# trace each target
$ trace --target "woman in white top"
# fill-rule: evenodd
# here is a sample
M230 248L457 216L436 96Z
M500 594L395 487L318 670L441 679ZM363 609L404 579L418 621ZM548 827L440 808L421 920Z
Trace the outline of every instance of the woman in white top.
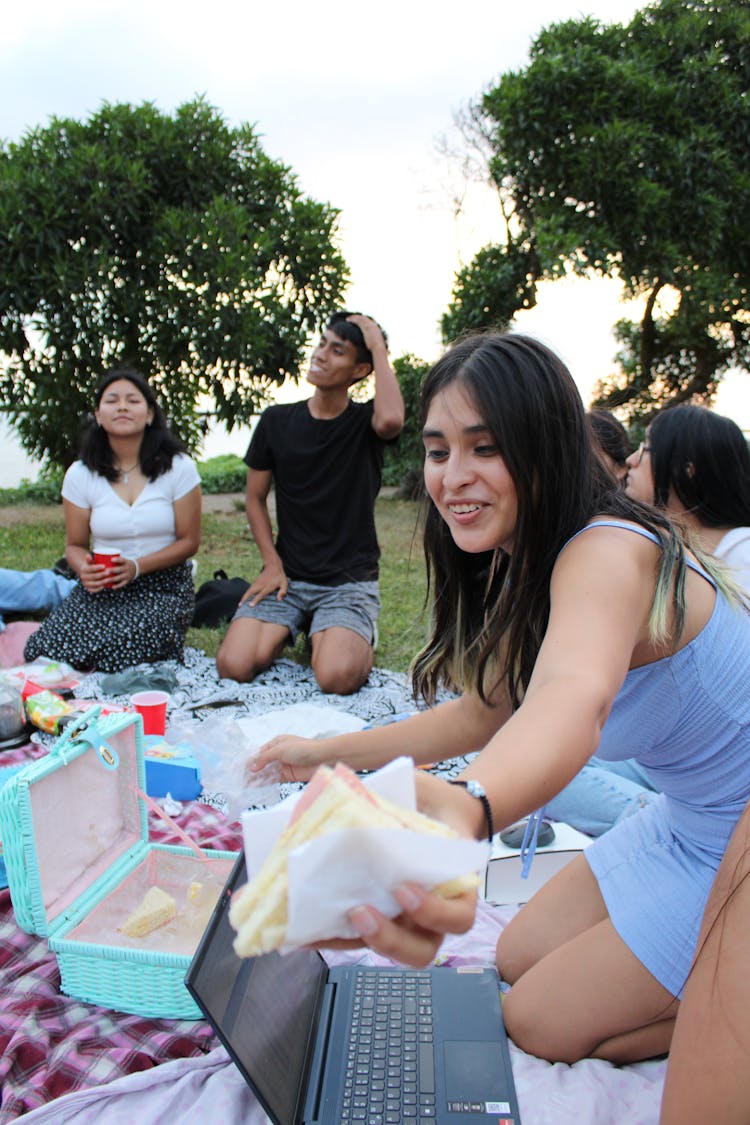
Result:
M721 559L730 568L733 580L750 596L750 451L742 431L732 420L701 406L682 405L661 411L649 425L645 442L628 459L627 492L634 498L667 510L670 516L696 538L703 550Z
M179 439L170 432L150 385L138 371L125 368L108 371L96 391L94 424L84 437L81 458L66 471L62 491L66 525L66 558L80 583L30 638L23 653L27 661L43 656L65 661L80 669L115 672L139 663L182 658L185 634L192 618L194 593L190 560L200 544L201 495L199 474ZM111 567L95 561L94 553L118 555Z

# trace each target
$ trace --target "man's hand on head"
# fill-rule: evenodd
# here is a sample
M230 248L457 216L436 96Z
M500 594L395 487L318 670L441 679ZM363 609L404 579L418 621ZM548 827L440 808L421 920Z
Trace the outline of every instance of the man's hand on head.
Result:
M382 330L374 319L363 314L356 313L348 316L347 321L356 325L362 333L366 347L372 352L373 350L381 347L387 351L387 347Z

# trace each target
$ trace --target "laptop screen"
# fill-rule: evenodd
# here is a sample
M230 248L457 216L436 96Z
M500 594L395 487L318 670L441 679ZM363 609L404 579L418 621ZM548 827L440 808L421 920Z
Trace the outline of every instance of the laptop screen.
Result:
M327 965L316 952L307 950L281 957L275 952L258 958L242 959L237 956L232 945L235 934L228 920L229 893L246 881L244 857L241 853L188 973L187 987L213 1025L227 1050L269 1115L279 1122L292 1125L303 1099L308 1067L308 1054L314 1041L321 993L326 981Z

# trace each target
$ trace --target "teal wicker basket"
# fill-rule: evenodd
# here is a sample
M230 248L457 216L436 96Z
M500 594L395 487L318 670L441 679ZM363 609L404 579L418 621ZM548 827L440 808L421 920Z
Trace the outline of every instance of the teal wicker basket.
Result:
M237 854L150 843L148 837L142 721L135 713L102 714L95 707L68 729L47 755L14 774L0 789L0 835L16 922L27 932L45 936L59 963L63 993L108 1008L149 1017L193 1019L202 1018L183 981L213 905L232 869ZM176 917L143 936L129 937L121 928L150 887L157 886L175 901Z

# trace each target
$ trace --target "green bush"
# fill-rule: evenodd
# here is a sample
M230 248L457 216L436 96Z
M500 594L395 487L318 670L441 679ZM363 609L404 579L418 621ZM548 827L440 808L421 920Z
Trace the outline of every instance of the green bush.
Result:
M56 473L48 476L43 476L33 482L23 478L18 488L0 488L0 505L5 506L28 504L56 504L61 503L61 490L63 473Z
M233 454L227 454L214 457L197 464L203 492L207 494L214 494L236 492L244 492L246 483L247 467L241 458Z
M203 492L207 494L215 494L245 491L247 468L240 457L231 454L218 456L197 464ZM10 506L26 504L57 504L61 502L62 473L54 473L32 482L24 478L18 488L0 488L0 506Z
M424 453L422 440L419 398L421 382L432 364L407 354L394 360L394 369L398 378L405 406L405 423L397 442L387 448L383 472L383 483L388 486L402 486L415 475L420 479Z

